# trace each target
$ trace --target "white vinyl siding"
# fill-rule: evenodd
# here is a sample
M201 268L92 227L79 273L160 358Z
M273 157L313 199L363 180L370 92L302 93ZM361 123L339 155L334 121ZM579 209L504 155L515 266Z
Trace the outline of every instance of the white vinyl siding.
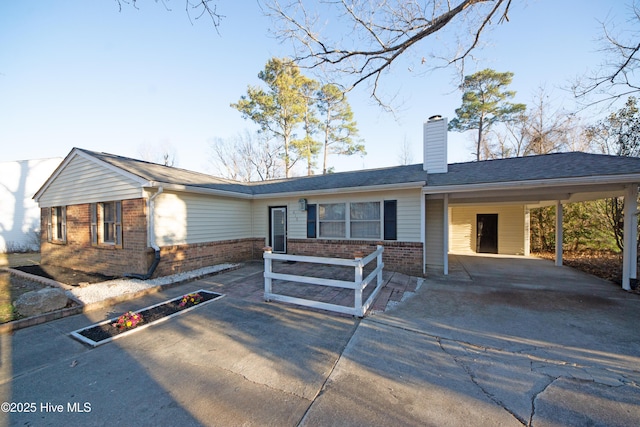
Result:
M427 199L426 202L425 214L426 218L425 231L426 264L428 268L440 267L444 266L444 200L440 199Z
M523 205L492 205L488 206L470 205L451 206L450 229L450 236L449 243L451 252L468 253L476 251L477 228L477 214L498 214L498 253L508 255L521 255L525 253L526 246L525 225L525 210Z
M425 201L420 189L412 191L396 192L384 195L384 200L397 200L397 240L408 242L422 242L421 229L421 205Z
M264 199L254 200L251 202L253 231L253 237L265 238L265 246L268 242L269 224L270 218L269 207L287 207L287 238L302 238L306 237L306 212L300 210L298 202L299 198L285 199L287 198L279 198L277 199Z
M61 206L138 198L142 197L142 191L139 183L107 168L99 165L80 156L75 156L55 178L40 198L39 202L41 207Z
M164 192L155 199L155 209L154 228L156 243L161 246L181 244L190 244L247 238L252 237L251 210L251 204L249 200L219 197L186 193L180 193Z
M269 206L287 206L288 222L288 238L297 239L305 239L307 235L307 220L306 211L301 211L298 202L299 198L306 198L308 204L357 203L378 202L382 204L384 200L397 200L397 241L414 242L421 242L420 229L420 205L422 198L421 189L409 190L382 191L342 194L315 196L311 195L307 197L299 196L290 198L258 199L253 201L253 220L255 237L267 237L268 232ZM317 238L322 238L318 232ZM347 220L349 215L347 211Z
M423 145L424 149L423 156L423 168L430 173L442 173L447 172L448 167L447 162L447 142L448 122L446 118L438 120L430 120L424 123L423 128Z

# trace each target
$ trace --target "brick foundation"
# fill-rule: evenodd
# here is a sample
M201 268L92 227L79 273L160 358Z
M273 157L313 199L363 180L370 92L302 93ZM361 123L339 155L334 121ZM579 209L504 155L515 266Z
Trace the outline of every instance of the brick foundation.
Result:
M161 260L153 276L163 276L219 264L239 262L254 259L261 259L264 242L264 238L250 238L246 239L242 239L186 245L181 245L161 247Z
M287 250L289 254L297 255L318 256L354 259L354 254L358 252L366 256L375 250L379 242L351 240L305 239L287 239ZM385 241L381 243L384 247L383 260L386 269L416 276L423 276L423 250L422 243L409 242Z

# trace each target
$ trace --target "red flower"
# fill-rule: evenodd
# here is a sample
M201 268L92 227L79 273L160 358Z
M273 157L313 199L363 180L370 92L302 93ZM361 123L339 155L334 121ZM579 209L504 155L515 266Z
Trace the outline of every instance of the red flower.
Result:
M135 313L131 311L123 314L111 325L119 329L127 329L136 327L139 323L143 321L143 317L139 313Z
M180 303L179 302L179 307L184 307L188 304L193 305L195 305L203 301L203 297L198 293L191 293L182 297L182 299Z

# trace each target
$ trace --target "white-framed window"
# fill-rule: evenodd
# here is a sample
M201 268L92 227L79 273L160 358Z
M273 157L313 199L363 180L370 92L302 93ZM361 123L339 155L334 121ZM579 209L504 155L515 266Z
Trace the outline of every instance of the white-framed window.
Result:
M55 206L48 209L47 236L47 242L66 243L67 239L66 235L67 233L66 206Z
M91 204L91 227L90 232L92 245L112 245L122 248L122 201L113 201L111 202L103 202Z
M318 210L319 238L346 238L346 203L331 203L329 204L318 204Z
M364 202L350 203L350 237L356 239L380 239L382 226L381 221L381 203L376 201L377 202Z
M373 201L342 203L307 204L307 238L341 238L371 240L379 239L390 240L397 240L397 200L387 200L383 201Z

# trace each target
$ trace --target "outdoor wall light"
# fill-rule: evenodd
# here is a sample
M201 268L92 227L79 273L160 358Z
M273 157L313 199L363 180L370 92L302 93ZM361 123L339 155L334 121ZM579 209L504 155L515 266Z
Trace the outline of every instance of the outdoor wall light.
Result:
M306 211L307 209L307 200L303 198L300 198L298 201L299 207L301 211Z

